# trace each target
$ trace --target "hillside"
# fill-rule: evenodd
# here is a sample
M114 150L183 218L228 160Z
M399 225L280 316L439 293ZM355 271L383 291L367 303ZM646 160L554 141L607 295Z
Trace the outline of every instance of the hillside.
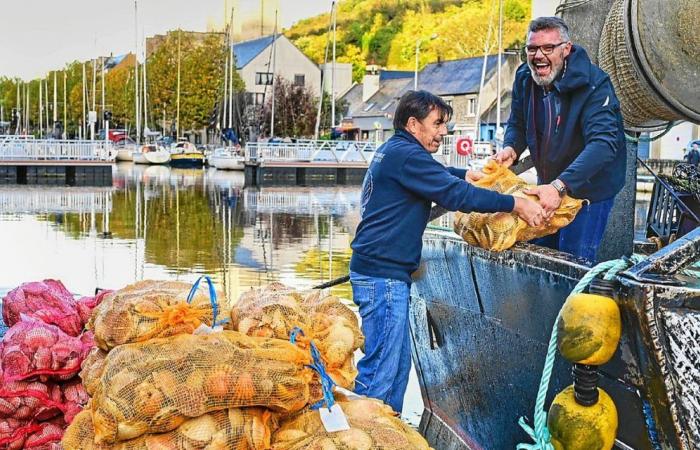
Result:
M360 80L367 64L376 64L392 69L413 70L415 66L415 48L417 39L421 39L420 66L439 59L448 60L482 55L490 23L493 28L488 53L497 52L496 29L498 21L497 10L498 0L341 0L338 5L337 24L337 48L338 62L353 62L353 79ZM330 12L300 21L284 33L315 62L323 64L330 19ZM505 0L504 5L503 43L506 48L522 45L530 15L530 0ZM437 38L430 40L435 33Z

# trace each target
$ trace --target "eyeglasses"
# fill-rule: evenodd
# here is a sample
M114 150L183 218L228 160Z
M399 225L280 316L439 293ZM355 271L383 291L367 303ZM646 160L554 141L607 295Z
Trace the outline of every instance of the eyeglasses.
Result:
M543 55L548 55L552 54L555 49L560 46L568 43L570 41L564 41L556 44L547 44L539 46L531 45L524 46L524 50L527 54L532 56L536 55L539 49Z

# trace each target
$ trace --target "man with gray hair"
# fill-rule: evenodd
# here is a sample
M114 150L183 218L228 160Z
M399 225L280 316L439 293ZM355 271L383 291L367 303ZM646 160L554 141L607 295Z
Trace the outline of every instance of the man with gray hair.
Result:
M535 164L539 185L529 192L538 196L541 205L549 214L559 206L562 198L567 193L575 198L588 200L572 223L555 234L532 242L573 254L594 263L615 196L623 187L625 180L626 154L625 138L619 103L608 75L592 63L582 47L572 44L566 23L558 17L540 17L530 22L525 49L527 60L517 71L513 87L511 112L504 138L504 148L493 157L500 163L510 167L528 147Z

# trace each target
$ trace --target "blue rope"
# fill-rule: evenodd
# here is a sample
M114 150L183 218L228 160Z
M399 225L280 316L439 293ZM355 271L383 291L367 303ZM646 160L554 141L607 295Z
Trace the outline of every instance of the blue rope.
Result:
M187 303L190 305L196 293L199 288L199 285L202 279L205 279L208 285L209 298L212 308L212 313L213 317L212 322L212 328L218 325L226 323L229 319L220 320L222 321L217 322L217 318L219 313L219 308L218 304L216 291L214 287L214 284L210 277L205 275L199 277L193 285L187 297Z
M518 424L531 438L535 444L521 443L516 446L516 450L554 450L551 440L551 436L546 424L547 415L544 409L545 401L556 356L557 342L557 324L559 319L560 311L553 325L541 379L536 400L534 415L534 428L528 425L524 417L518 419ZM573 294L582 293L595 277L605 272L604 279L611 280L620 272L642 260L638 255L631 258L622 258L601 263L593 267L584 275L571 292Z
M333 395L333 388L337 385L327 373L319 351L314 343L310 342L310 351L313 363L313 364L307 366L318 373L321 383L323 395L323 399L310 406L314 410L318 409L324 405L329 409L334 405L335 401ZM304 332L298 327L294 327L290 333L290 342L295 345L298 334L304 336Z

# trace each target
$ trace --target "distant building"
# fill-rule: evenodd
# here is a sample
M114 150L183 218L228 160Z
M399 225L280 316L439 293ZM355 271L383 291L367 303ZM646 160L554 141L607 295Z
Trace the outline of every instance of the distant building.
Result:
M262 38L236 43L233 47L236 63L236 68L246 87L246 92L251 95L251 99L254 104L264 104L266 96L271 94L271 89L273 78L273 63L272 58L273 36L266 36ZM316 96L320 96L321 82L321 72L318 66L282 34L278 34L275 43L276 62L274 66L275 73L299 86L306 86Z
M336 98L337 98L348 91L352 85L352 63L340 63L336 62L335 67L335 79L333 83L333 64L329 63L320 65L320 69L322 73L322 80L325 92L330 94L332 85L334 87Z
M484 88L479 99L482 67L484 63L483 56L450 61L440 61L426 66L418 75L418 89L429 91L443 98L454 110L452 119L447 128L451 134L476 135L477 115L478 109L480 120L480 135L482 140L493 140L496 136L496 127L497 55L491 55L486 58L486 67ZM394 133L392 122L398 101L403 94L414 88L414 71L386 71L369 65L362 84L354 85L343 97L349 106L342 123L343 129L347 134L351 132L356 138L366 140L384 141ZM501 92L501 126L505 125L510 112L510 93L516 70L520 63L517 55L502 55Z

